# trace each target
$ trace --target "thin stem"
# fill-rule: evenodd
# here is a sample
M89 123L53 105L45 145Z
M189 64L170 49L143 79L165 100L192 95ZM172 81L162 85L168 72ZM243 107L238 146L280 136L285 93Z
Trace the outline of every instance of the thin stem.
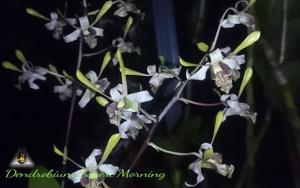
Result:
M159 151L169 154L179 156L195 156L199 158L203 157L198 153L194 152L183 153L179 152L175 152L164 149L151 142L147 144L152 147L159 152Z
M201 106L209 107L223 105L225 104L223 102L213 103L204 103L196 102L182 97L177 100L179 100L187 104L191 104Z
M83 54L83 57L90 57L95 56L101 54L105 52L114 46L111 45L107 47L96 52Z
M178 100L180 96L188 82L188 80L186 80L181 84L180 88L179 88L177 93L168 104L161 113L158 117L158 121L159 123L168 112L171 108Z
M56 77L63 78L67 78L65 76L60 74L56 73L53 72L48 70L48 69L43 68L43 70L49 74L54 76Z
M219 23L217 31L215 35L214 40L209 51L210 51L210 52L214 50L216 45L217 41L218 40L221 29L222 23L227 13L231 10L235 12L237 11L235 9L231 7L231 8L226 9L226 10L223 14L221 18L220 23Z
M154 116L145 111L144 109L140 108L139 107L140 112L141 112L149 119L155 123L157 122L157 118Z
M63 167L62 172L65 173L67 164L67 158L69 141L72 124L74 113L76 99L76 95L77 85L75 84L73 84L72 89L72 95L70 108L68 120L66 136L65 141L63 162ZM76 70L79 70L82 62L82 55L83 39L81 38L80 37L79 42L78 58L77 63ZM61 188L64 188L64 179L63 179L61 184Z
M283 63L285 59L286 45L287 29L287 19L288 0L282 0L283 4L283 17L282 26L281 41L281 45L280 54L279 63L281 64Z

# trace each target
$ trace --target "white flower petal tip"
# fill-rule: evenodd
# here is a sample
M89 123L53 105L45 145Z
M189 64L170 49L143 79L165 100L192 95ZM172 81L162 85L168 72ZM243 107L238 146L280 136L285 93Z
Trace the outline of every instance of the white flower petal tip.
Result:
M248 14L243 12L240 12L236 14L229 14L227 17L227 19L223 20L222 24L221 24L223 28L231 28L238 24L242 24L246 26L251 29L255 29L255 22L254 17Z
M112 164L101 164L99 167L99 169L100 171L105 173L106 174L110 176L115 175L119 169L119 167L111 165Z
M201 145L201 149L205 150L212 149L212 145L209 143L204 143Z
M73 181L74 184L79 183L82 177L86 171L85 169L80 169L80 170L73 172L75 173L70 174L70 176L68 178Z
M195 74L191 75L188 71L187 69L186 74L186 78L190 80L197 80L201 81L206 79L206 75L208 68L209 70L209 65L207 65L209 64L205 65L198 70Z
M134 102L141 103L147 102L152 100L153 98L148 91L144 90L146 91L142 91L130 94L127 97L128 99Z
M94 149L92 152L85 161L85 165L86 167L89 171L93 171L93 170L97 169L97 167L96 156L101 155L101 150L99 149Z
M228 105L227 106L223 111L224 115L224 120L222 121L225 121L228 116L231 116L238 115L245 118L250 119L254 124L256 121L256 119L257 113L252 112L250 111L250 107L248 104L244 103L240 103L237 96L238 95L232 94L228 95L222 95L220 100L223 102L224 102Z

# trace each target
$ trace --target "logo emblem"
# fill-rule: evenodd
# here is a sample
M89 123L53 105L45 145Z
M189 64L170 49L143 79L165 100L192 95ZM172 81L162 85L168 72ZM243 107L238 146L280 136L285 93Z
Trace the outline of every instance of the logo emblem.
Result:
M27 151L26 152L25 148L19 148L17 152L14 157L10 163L10 165L8 165L12 168L30 168L34 167L34 163L31 158Z

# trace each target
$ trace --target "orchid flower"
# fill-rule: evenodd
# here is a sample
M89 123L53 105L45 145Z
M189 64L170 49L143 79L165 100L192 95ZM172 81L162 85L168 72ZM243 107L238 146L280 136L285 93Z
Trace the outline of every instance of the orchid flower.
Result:
M75 41L80 37L83 37L84 41L88 44L90 48L95 48L97 45L97 41L96 37L99 36L103 36L103 29L101 28L94 27L90 25L89 20L87 16L82 16L84 17L79 17L80 28L78 28L74 31L68 35L64 37L65 42L68 43Z
M189 169L196 173L197 175L197 179L195 184L190 184L185 182L186 187L194 187L196 186L204 180L204 177L202 173L202 168L210 169L214 170L218 173L229 178L231 178L232 174L234 171L234 166L232 165L222 164L222 155L219 153L214 153L213 150L212 145L208 143L203 143L200 148L199 150L199 154L201 157L189 165ZM204 150L204 152L201 151Z
M211 144L207 143L203 143L200 148L198 152L183 153L170 151L162 148L152 143L147 144L158 151L178 156L196 156L197 158L194 162L189 165L189 169L196 173L197 175L197 179L195 184L190 184L185 182L186 187L194 187L196 186L204 180L204 177L202 173L202 168L214 170L218 173L229 178L231 178L232 175L234 171L234 166L232 165L223 164L222 161L222 155L219 153L214 153L213 149Z
M145 115L138 114L131 112L124 112L123 115L123 119L127 120L120 124L119 129L119 131L121 138L127 139L128 137L132 137L134 140L138 134L139 130L145 127L145 124L149 124L153 122L144 116Z
M231 28L238 24L242 24L246 26L251 29L254 29L255 27L255 22L254 17L242 11L243 12L238 12L235 14L228 14L227 18L223 20L223 22L221 24L223 28Z
M150 80L149 79L149 83L151 86L153 91L156 91L161 85L165 79L174 78L174 75L170 73L170 72L166 70L161 67L160 66L157 73L157 69L156 65L149 65L147 68L147 70L148 74L152 76ZM180 74L181 68L173 68L175 69L171 69L171 70L174 74L178 76Z
M58 40L60 39L63 33L63 27L67 25L58 15L56 12L51 12L50 15L50 21L47 23L45 25L48 30L52 30L53 32L53 37ZM66 19L71 25L75 25L77 21L73 18L66 18Z
M122 92L123 92L123 88L122 84L118 84L118 85L110 90L110 95L113 101L112 103L108 105L106 111L109 116L110 120L110 123L119 126L122 118L122 116L125 111L130 112L137 112L140 110L138 109L140 104L146 102L151 101L153 98L148 91L144 90L139 92L129 94L125 96Z
M102 92L104 92L110 84L106 77L100 80L98 80L98 76L97 75L94 71L91 71L86 74L87 78L89 78L92 84L94 84L96 88L97 88ZM84 108L91 99L95 97L95 92L91 91L90 89L86 89L80 101L79 102L79 106L82 108Z
M42 67L36 66L31 66L33 65L29 62L26 62L28 63L22 65L22 72L23 72L18 78L18 84L15 86L20 89L21 89L21 85L25 82L28 81L29 87L33 89L37 90L40 88L35 82L36 80L40 80L45 81L46 79L45 75L48 73Z
M54 86L54 93L58 93L59 94L59 98L63 101L67 100L67 99L72 97L72 93L73 89L72 87L73 83L71 80L67 79L66 78L65 83L61 83L63 84L61 85ZM76 91L76 95L79 96L82 94L82 90L81 89L77 89Z
M227 107L223 110L224 116L224 120L222 121L225 121L228 116L232 116L237 115L251 119L254 124L256 120L257 113L252 112L250 111L250 107L248 104L244 103L240 103L237 96L238 95L232 94L228 95L222 95L221 97L221 101L227 104Z
M76 171L72 173L69 177L73 182L75 184L80 182L82 186L87 187L87 188L92 186L90 185L93 185L97 187L102 187L98 185L105 183L104 182L104 178L101 176L101 172L109 176L115 175L120 167L114 166L111 164L105 164L101 163L97 164L96 157L102 154L101 150L99 149L94 149L92 152L85 161L85 167L79 166L81 169Z
M90 155L86 158L85 162L85 166L82 166L77 163L67 156L62 152L54 146L54 152L58 155L71 162L80 168L80 169L70 174L68 178L74 182L75 184L80 182L83 187L89 188L93 187L94 188L100 188L103 186L107 188L108 187L104 181L106 177L110 177L116 174L119 168L119 167L115 166L111 164L104 164L104 163L107 159L120 140L120 136L119 134L115 134L110 137L110 138L103 153L103 155L101 149L94 149ZM102 155L100 160L97 164L98 155L99 156Z
M125 42L123 38L119 37L120 38L115 39L112 41L112 45L117 48L120 48L122 54L123 53L132 53L134 52L140 55L141 53L141 51L139 47L134 47L134 44L131 42Z
M142 18L144 17L144 13L143 13L138 9L137 8L135 4L127 2L121 1L116 5L119 7L114 13L114 15L120 17L124 17L128 16L128 13L133 13L138 14L142 16Z
M213 80L215 80L216 87L220 87L221 91L226 92L224 93L229 93L232 87L232 80L235 81L240 77L239 69L240 71L240 65L245 63L245 55L236 55L230 54L231 48L227 47L222 49L217 49L210 53L209 55L210 61L201 67L196 73L192 75L187 71L186 74L187 79L194 80L204 80L206 77L207 70L210 69L211 71L211 76Z

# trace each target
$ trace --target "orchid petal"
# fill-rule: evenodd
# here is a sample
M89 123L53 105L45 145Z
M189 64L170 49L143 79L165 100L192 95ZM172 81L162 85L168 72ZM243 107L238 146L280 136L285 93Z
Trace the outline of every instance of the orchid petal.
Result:
M122 99L122 95L121 93L123 86L120 84L118 84L118 85L110 90L110 94L111 98L115 101L118 101Z
M79 22L82 30L87 30L89 27L90 26L88 17L86 16L82 16L84 17L79 17Z
M230 22L226 19L221 23L223 24L221 24L223 28L232 28L236 25Z
M55 20L53 20L45 24L45 26L47 29L48 30L54 30L56 25L57 25L57 21Z
M209 64L205 64L207 65L202 66L195 74L191 75L190 74L187 69L186 75L187 79L192 80L200 80L200 81L205 79L206 77L207 70L208 70L210 65Z
M91 90L86 89L85 93L83 95L78 104L79 104L80 108L84 108L87 104L95 95L96 94L90 91Z
M91 30L92 28L95 32L95 36L104 36L104 30L102 28L92 27Z
M101 164L99 167L99 169L100 171L105 173L106 174L110 176L115 175L119 169L119 167L111 165L112 164Z
M94 149L92 152L85 161L85 165L88 170L95 170L97 167L96 156L101 155L101 150L99 149Z
M147 65L147 70L148 74L153 75L156 73L156 65L149 65L148 67Z
M86 74L87 79L88 77L92 83L95 84L98 79L97 74L93 71L92 70L90 71Z
M73 172L68 178L73 181L74 185L76 183L79 183L82 177L86 171L85 169L80 169L80 170Z
M127 97L128 99L134 102L141 103L151 101L153 98L148 91L144 90L146 91L142 91L130 94Z
M64 39L66 43L69 43L77 40L80 35L81 32L80 29L76 29L76 30L66 36L64 36Z

